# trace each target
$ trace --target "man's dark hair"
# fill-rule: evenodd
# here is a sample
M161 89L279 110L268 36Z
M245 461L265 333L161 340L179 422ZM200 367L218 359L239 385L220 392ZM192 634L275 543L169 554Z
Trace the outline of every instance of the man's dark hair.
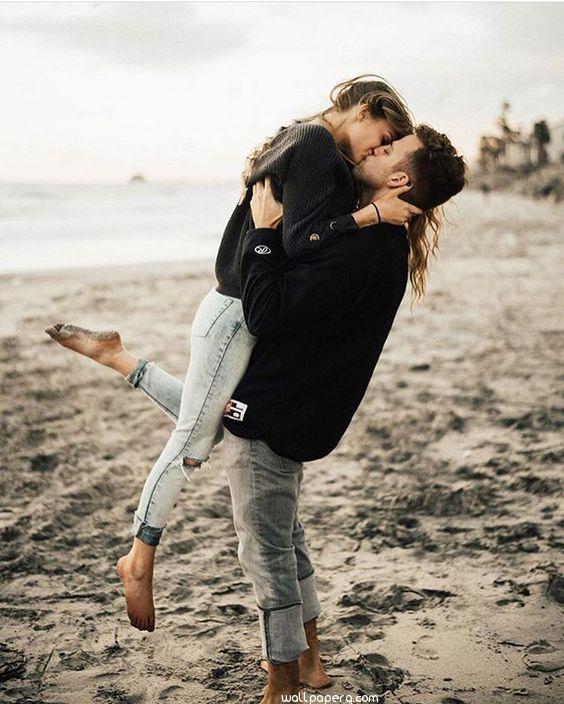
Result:
M411 189L399 197L422 209L422 213L412 218L406 226L410 245L409 264L409 276L412 287L412 304L423 297L425 292L429 259L430 255L434 255L439 246L439 237L443 222L442 204L461 191L466 183L465 177L466 165L462 156L458 155L447 136L438 132L429 126L422 124L416 128L415 133L424 146L416 150L394 167L394 171L404 171L409 177L413 185Z
M404 170L410 177L414 187L401 197L425 211L430 210L444 203L450 198L460 192L466 183L465 176L466 165L462 156L456 154L456 150L446 135L438 132L428 125L422 124L416 128L415 133L423 145L398 165L395 170Z

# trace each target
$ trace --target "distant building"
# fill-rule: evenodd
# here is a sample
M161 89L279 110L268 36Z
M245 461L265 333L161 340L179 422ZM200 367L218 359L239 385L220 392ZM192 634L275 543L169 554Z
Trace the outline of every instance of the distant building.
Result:
M482 171L491 172L500 169L508 169L519 170L541 165L546 162L564 162L564 120L552 126L543 122L544 129L548 128L550 135L550 140L543 144L539 143L534 130L528 133L523 132L510 126L508 119L509 103L503 102L501 114L497 122L500 128L500 135L483 135L480 139L479 150L480 154L479 161Z
M528 166L531 162L532 139L522 134L520 130L510 127L507 114L511 105L505 101L502 105L502 110L497 122L501 130L501 135L483 135L480 140L480 163L483 171L488 172L502 168L517 169Z
M544 146L548 155L548 159L549 163L564 163L564 120L553 125L549 125L550 137L550 141Z
M136 183L145 182L146 179L143 175L138 173L131 176L129 180L130 183Z

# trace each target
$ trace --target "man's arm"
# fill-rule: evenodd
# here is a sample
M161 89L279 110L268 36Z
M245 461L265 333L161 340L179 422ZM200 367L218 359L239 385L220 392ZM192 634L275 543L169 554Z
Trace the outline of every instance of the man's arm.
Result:
M282 334L294 334L320 324L330 326L332 321L340 320L354 307L374 274L373 252L368 252L356 237L343 238L323 248L316 256L296 261L290 261L283 250L280 229L261 228L248 231L246 235L241 263L242 301L246 323L252 335L260 336Z

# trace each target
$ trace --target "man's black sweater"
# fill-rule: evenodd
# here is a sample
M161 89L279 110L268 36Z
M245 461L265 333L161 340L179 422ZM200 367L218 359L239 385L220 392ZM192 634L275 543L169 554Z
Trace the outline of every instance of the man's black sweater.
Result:
M284 213L281 241L284 253L292 260L319 252L327 242L345 232L352 232L358 229L351 214L356 208L356 186L347 163L341 155L330 132L319 124L297 123L279 130L269 149L255 164L244 201L235 208L228 222L221 241L215 264L215 272L218 283L217 290L225 295L241 298L241 262L245 233L254 227L250 207L253 184L271 175L274 194L283 205Z
M231 411L224 415L224 427L237 436L264 440L276 454L298 461L318 460L333 450L347 428L364 395L406 289L409 246L404 228L388 225L359 229L332 239L316 254L292 262L283 252L280 229L254 229L245 234L242 258L243 308L249 331L259 338L253 351L248 368L232 397Z

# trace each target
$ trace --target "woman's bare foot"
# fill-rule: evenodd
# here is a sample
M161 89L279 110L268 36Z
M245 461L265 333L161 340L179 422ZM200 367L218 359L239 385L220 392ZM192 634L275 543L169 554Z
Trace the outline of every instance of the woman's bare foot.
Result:
M123 586L126 603L127 612L131 625L140 630L154 631L155 625L155 613L152 586L155 548L146 544L145 548L149 551L144 559L139 560L135 547L125 556L121 557L117 562L116 569Z
M50 337L63 346L87 357L105 366L112 368L126 376L137 366L138 359L129 353L125 348L118 332L113 330L99 331L94 331L81 327L63 323L57 323L48 327L45 331Z

